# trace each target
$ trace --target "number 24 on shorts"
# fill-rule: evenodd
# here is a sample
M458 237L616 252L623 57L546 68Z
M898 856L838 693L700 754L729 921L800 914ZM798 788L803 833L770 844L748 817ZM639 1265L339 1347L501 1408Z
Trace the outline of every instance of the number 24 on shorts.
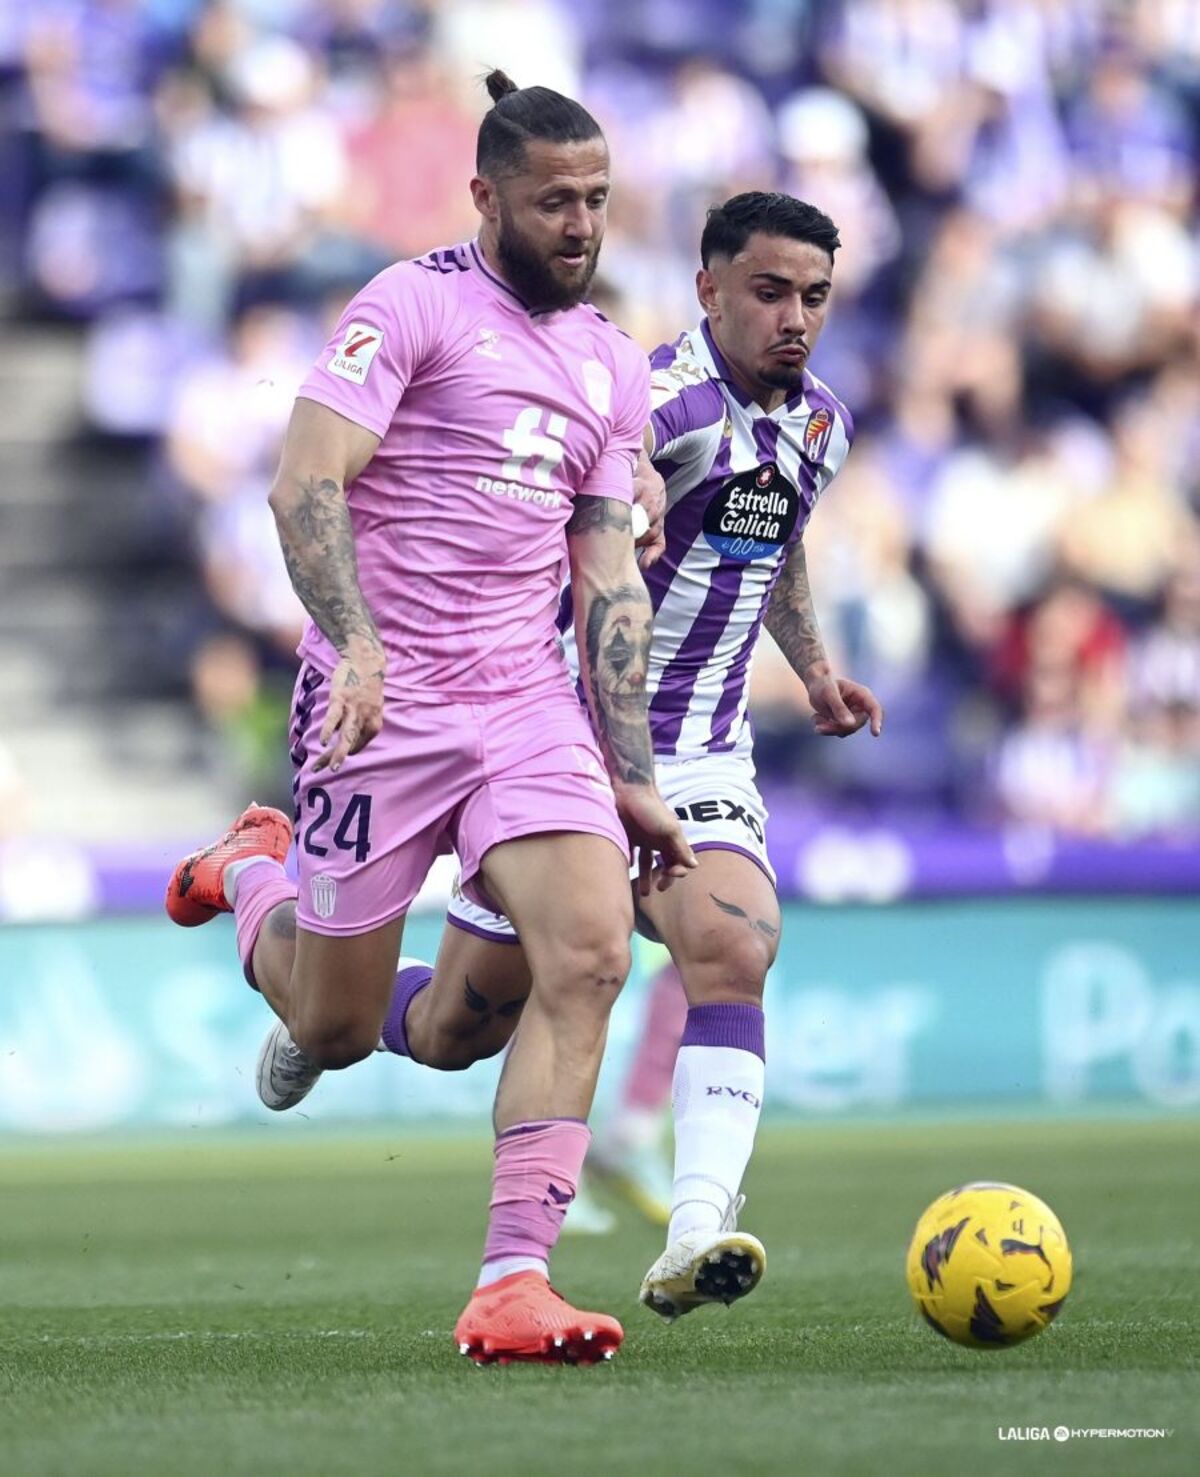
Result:
M340 850L353 852L357 862L365 862L371 850L370 839L371 796L354 792L337 823L332 838L333 845ZM307 811L315 813L303 831L301 844L307 853L320 857L328 856L329 851L322 834L333 816L334 802L328 790L315 785L307 793L305 800Z

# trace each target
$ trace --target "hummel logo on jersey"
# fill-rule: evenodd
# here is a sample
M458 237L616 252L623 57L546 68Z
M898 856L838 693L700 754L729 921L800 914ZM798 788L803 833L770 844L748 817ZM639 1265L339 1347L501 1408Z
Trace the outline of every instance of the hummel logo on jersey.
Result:
M486 328L479 328L478 333L480 342L475 346L474 352L482 356L495 360L501 360L501 355L498 348L501 336L498 331Z
M355 322L349 325L341 344L335 352L327 367L330 373L356 384L365 383L371 364L383 341L382 331L368 324Z

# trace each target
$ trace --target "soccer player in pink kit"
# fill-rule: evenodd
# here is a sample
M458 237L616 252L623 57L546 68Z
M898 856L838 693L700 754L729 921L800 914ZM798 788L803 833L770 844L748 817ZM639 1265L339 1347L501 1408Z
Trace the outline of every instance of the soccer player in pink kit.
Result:
M292 1076L349 1066L376 1049L392 1001L404 916L437 852L456 850L467 896L502 907L520 932L531 975L529 999L496 1096L493 1195L481 1277L454 1335L471 1358L590 1362L612 1354L624 1335L615 1318L574 1310L549 1287L546 1268L587 1149L589 1112L610 1008L630 966L629 842L639 849L647 888L655 852L662 887L696 864L678 821L655 791L645 688L652 614L630 533L633 473L649 411L648 366L635 345L583 302L602 238L609 185L607 148L596 122L574 101L491 74L472 193L483 222L478 240L386 269L353 300L298 396L271 498L290 575L312 618L301 647L292 726L300 890L282 872L292 827L280 813L251 806L223 839L181 861L168 890L168 914L187 926L233 910L246 974L281 1018L260 1067L260 1091L281 1093ZM579 706L554 626L564 563L570 566L593 726Z
M669 1321L711 1302L731 1303L753 1291L766 1267L763 1245L738 1227L741 1183L751 1156L765 1091L764 983L778 946L781 918L766 840L767 812L755 782L748 706L750 661L765 626L807 689L817 733L831 737L882 731L883 709L868 687L834 673L816 623L804 549L804 529L847 457L854 427L847 409L807 367L827 318L838 239L835 224L815 207L787 196L747 191L708 212L696 285L704 319L654 355L647 451L666 482L665 552L646 574L655 615L648 679L657 780L699 856L699 867L669 892L637 899L639 929L667 944L689 1006L673 1064L674 1172L666 1248L643 1277L640 1300ZM464 1003L444 969L403 971L383 1038L389 1050L438 1067L449 1064L452 1048L485 1056L501 1047L514 1022L508 1008L527 988L511 922L459 895L450 903L447 933L473 942L449 944L473 993ZM651 1087L665 1078L665 1060L656 1055L641 1062ZM488 1003L488 1020L471 1019L472 999ZM659 1029L673 1033L669 1009Z

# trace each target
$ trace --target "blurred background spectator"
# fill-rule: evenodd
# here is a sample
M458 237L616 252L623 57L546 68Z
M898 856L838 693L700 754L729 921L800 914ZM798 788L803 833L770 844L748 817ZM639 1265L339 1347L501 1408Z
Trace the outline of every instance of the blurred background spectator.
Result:
M487 66L580 94L610 134L616 187L602 269L605 309L649 348L694 321L695 250L706 206L742 188L787 188L829 211L842 229L834 312L814 367L852 407L860 431L850 462L811 524L809 562L824 630L838 663L877 688L889 708L886 747L822 744L809 734L802 692L769 647L757 663L755 705L765 783L813 810L1009 822L1095 837L1200 836L1200 30L1193 5L1150 0L409 0L0 0L0 270L12 344L0 406L1 497L0 673L10 705L0 789L19 798L4 826L94 835L165 834L249 798L287 800L284 722L301 612L286 580L265 498L292 396L341 302L386 262L462 238L475 229L467 188Z

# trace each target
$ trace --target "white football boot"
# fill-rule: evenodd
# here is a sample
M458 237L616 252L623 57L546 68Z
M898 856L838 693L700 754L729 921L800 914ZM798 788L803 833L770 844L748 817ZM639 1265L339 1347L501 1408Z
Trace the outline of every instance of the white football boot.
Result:
M292 1040L285 1024L277 1020L264 1041L258 1057L256 1079L258 1096L265 1106L274 1111L283 1111L294 1107L306 1097L322 1074L322 1069Z
M669 1323L704 1304L721 1303L728 1305L752 1292L763 1276L766 1264L765 1249L756 1237L736 1231L737 1215L744 1203L744 1196L738 1196L730 1205L718 1232L690 1231L671 1244L645 1274L638 1299Z

